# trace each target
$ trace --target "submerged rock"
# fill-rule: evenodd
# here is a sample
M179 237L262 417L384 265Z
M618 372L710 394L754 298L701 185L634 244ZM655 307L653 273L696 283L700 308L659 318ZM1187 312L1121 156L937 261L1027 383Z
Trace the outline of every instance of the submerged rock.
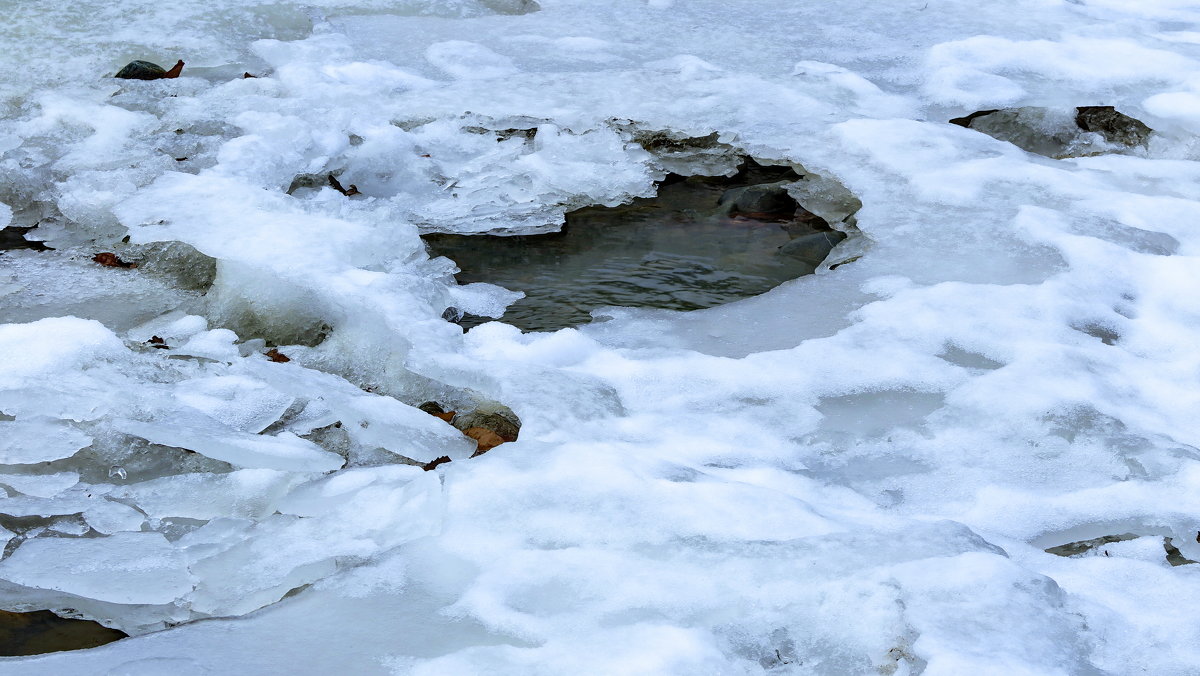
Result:
M790 196L786 189L787 181L734 188L724 192L717 203L725 208L727 215L734 217L741 216L764 221L783 221L792 219L800 207L796 200Z
M784 256L794 258L811 264L814 268L822 264L834 247L848 236L843 232L833 231L818 232L798 237L780 247L778 254Z
M179 60L169 71L154 63L135 59L122 68L114 77L122 79L153 80L178 78L184 65L183 61Z
M1117 111L1111 106L1085 106L1072 109L1033 107L978 111L967 116L951 119L951 123L984 133L997 139L1009 142L1027 151L1058 159L1125 151L1147 143L1152 130L1141 121Z

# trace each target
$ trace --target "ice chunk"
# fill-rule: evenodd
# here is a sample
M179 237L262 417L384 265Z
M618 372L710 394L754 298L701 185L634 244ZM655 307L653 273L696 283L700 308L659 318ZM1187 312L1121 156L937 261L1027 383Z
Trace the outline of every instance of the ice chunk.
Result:
M225 474L197 473L169 476L120 487L112 492L112 496L130 500L153 518L179 517L206 520L222 517L251 518L262 518L274 511L276 502L295 484L304 480L304 476L270 469L244 469Z
M45 498L53 497L77 484L79 480L79 474L75 472L59 472L51 474L0 474L0 483L9 487L27 496Z
M147 518L142 512L127 505L113 501L104 499L98 501L90 508L82 512L82 517L93 530L105 534L110 534L122 531L138 531Z
M419 537L437 533L442 523L441 486L436 474L413 467L377 467L346 470L298 488L280 504L285 514L269 517L248 531L244 540L192 565L192 570L201 580L190 600L194 609L211 613L244 613L272 602L291 589L328 575L335 567L334 558L364 558Z
M46 418L34 418L11 421L0 421L0 464L8 465L47 462L69 457L92 443L92 438L67 423Z
M229 329L216 329L208 331L204 331L191 336L185 343L175 350L175 354L202 357L225 362L232 362L240 356L239 351L236 345L237 335Z
M153 532L124 532L101 538L40 538L26 541L8 558L0 563L0 578L27 587L58 591L107 602L123 604L167 604L192 591L192 582L182 552L168 541L162 534Z
M157 335L169 344L174 344L189 338L208 329L208 322L203 316L189 315L182 311L175 311L149 321L129 331L129 338L138 341L146 341Z
M114 334L97 321L80 319L73 317L60 317L39 320L31 323L0 325L0 389L21 387L40 377L47 377L59 373L68 373L85 365L93 359L119 354L124 351L124 346Z
M171 420L151 422L118 419L114 424L120 430L158 444L191 450L211 458L242 467L307 472L325 472L340 468L346 462L343 458L289 432L282 432L274 436L248 434L201 420L182 416Z
M176 398L185 404L197 409L236 430L257 434L279 419L296 399L272 388L265 383L245 376L230 375L184 381L176 385Z

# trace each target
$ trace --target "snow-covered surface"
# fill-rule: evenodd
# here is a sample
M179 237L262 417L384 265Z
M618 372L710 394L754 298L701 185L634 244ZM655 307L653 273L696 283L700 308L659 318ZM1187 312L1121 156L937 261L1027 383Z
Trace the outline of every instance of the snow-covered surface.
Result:
M1195 560L1200 519L1200 264L1200 9L1179 0L855 1L610 0L325 0L301 4L98 2L13 4L1 28L0 225L31 226L56 252L3 252L0 261L0 398L0 608L69 610L139 635L99 649L0 661L4 674L394 673L399 674L1195 674L1200 660L1200 565L1171 566L1156 548L1164 536ZM515 294L487 285L453 287L452 262L426 257L418 232L531 232L555 229L565 210L650 195L667 162L633 142L631 129L709 135L765 162L791 162L848 188L862 201L858 229L830 258L862 257L732 305L689 313L609 308L595 325L530 335L496 322L464 333L439 317L448 305L494 317ZM981 109L1024 106L1059 109L1111 104L1156 130L1145 148L1053 160L945 121ZM522 417L521 438L477 458L458 431L410 405L430 398L458 406L497 400ZM131 58L189 62L179 80L145 82L105 79ZM1047 547L1123 532L1146 536L1071 559L1045 553ZM89 259L103 250L140 262L137 269L102 268ZM331 171L363 193L348 200L321 181ZM432 473L403 463L453 457ZM270 343L292 360L276 364L261 354Z

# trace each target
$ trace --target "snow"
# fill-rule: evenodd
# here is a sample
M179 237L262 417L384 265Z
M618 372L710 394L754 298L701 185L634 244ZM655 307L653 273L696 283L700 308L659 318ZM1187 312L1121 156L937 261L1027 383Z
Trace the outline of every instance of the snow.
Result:
M100 620L136 636L95 650L2 660L5 673L730 674L1195 674L1200 632L1185 612L1200 601L1200 566L1168 564L1163 539L1200 560L1200 429L1196 428L1200 201L1200 15L1192 2L1091 0L847 3L687 0L446 0L102 4L25 7L2 27L9 76L0 92L0 226L27 227L55 251L0 251L0 610L45 608ZM804 205L845 218L848 191L862 203L850 235L815 273L743 301L695 312L604 307L592 324L550 333L522 333L501 318L520 290L453 283L454 262L427 258L419 233L548 233L574 208L647 196L667 171L728 172L740 154L799 166L816 177L793 192ZM1144 147L1114 147L1082 134L1070 153L1027 153L1009 128L976 131L946 120L1000 106L1039 132L1071 131L1074 107L1111 105L1156 130ZM521 438L473 459L474 443L415 405L431 399L460 412L502 403L522 418ZM178 80L130 82L104 78L132 58L188 63ZM718 145L695 153L642 148L639 132L684 139L717 133ZM1128 532L1140 537L1067 558L1045 552L1058 545ZM464 332L440 317L448 306L499 319ZM91 259L110 251L138 268L105 268ZM348 198L328 186L329 174L361 193ZM444 455L454 460L427 472L416 466ZM56 67L28 68L32 53Z

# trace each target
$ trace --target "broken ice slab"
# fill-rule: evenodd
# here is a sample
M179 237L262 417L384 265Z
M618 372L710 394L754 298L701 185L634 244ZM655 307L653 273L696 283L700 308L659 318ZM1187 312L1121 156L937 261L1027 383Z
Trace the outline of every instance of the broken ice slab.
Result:
M219 551L194 562L190 568L199 580L195 592L186 598L195 612L229 615L243 614L278 600L290 590L333 573L339 561L369 558L403 543L441 531L444 505L439 477L412 466L389 466L351 469L320 478L299 487L279 504L280 514L271 515L237 537L227 539L217 534ZM204 527L181 542L198 540ZM233 525L212 522L221 531Z
M181 402L238 431L257 434L279 419L295 400L292 396L282 393L259 380L239 375L228 375L188 380L176 384L175 397Z
M257 435L238 431L199 414L192 416L181 414L172 418L148 422L123 419L114 420L114 427L123 432L160 445L186 449L242 468L259 468L303 472L326 472L338 469L346 462L342 456L324 450L315 444L288 432L282 432L275 436Z
M82 597L120 604L168 604L192 591L193 583L182 551L170 543L162 534L154 532L124 532L101 538L40 538L26 541L11 555L0 563L0 579L31 588L57 591Z
M76 452L92 444L92 438L66 423L48 418L32 418L10 421L0 421L0 464L6 465L29 464L53 461L73 456Z
M6 473L0 474L0 484L8 487L26 496L45 498L53 497L77 484L79 480L79 474L75 472L59 472L51 474L24 474Z
M160 519L174 517L203 520L225 517L248 518L262 518L275 511L277 502L288 490L305 479L304 475L267 469L244 469L222 474L210 473L192 473L163 477L120 487L112 492L113 497L130 500L151 517Z

